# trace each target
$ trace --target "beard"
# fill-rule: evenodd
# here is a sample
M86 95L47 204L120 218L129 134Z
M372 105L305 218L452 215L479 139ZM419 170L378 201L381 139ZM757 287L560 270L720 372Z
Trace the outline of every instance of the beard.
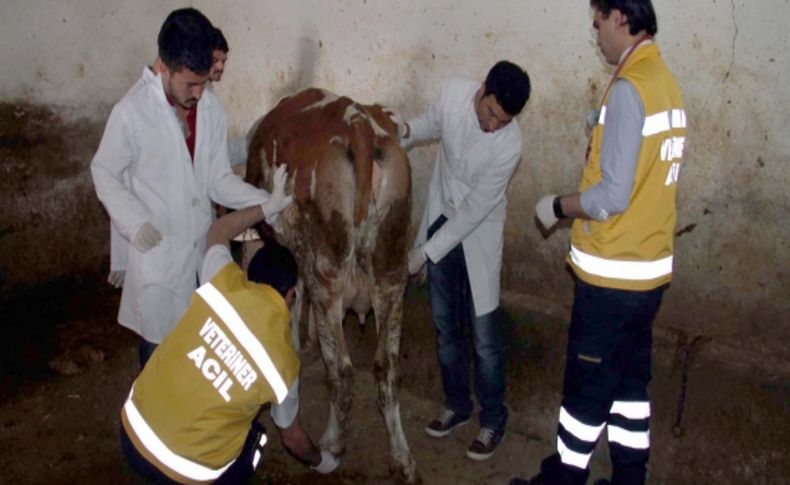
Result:
M194 108L198 101L198 98L194 97L183 98L177 95L173 86L172 79L167 85L166 94L170 101L181 108L186 110L190 110Z

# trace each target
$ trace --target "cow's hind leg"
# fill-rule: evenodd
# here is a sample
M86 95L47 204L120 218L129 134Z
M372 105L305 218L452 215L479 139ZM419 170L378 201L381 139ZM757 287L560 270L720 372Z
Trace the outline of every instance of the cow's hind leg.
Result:
M313 307L320 346L327 374L330 407L327 425L320 442L322 449L330 451L333 455L337 456L341 454L345 447L345 425L353 398L352 391L352 385L353 377L352 366L343 335L342 320L342 299L339 295L328 301L317 300L313 302Z
M389 470L399 479L409 484L421 482L416 469L416 463L411 454L402 426L397 395L399 351L400 346L404 284L399 282L394 284L378 281L374 292L373 305L376 319L380 329L375 359L374 371L378 385L378 406L384 418L389 436L392 462Z

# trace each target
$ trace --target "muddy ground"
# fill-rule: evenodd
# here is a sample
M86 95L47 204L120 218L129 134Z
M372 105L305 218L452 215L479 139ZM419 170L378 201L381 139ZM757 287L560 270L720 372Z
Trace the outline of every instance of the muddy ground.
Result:
M120 294L98 278L65 279L22 291L0 302L3 335L0 362L0 483L138 483L121 459L118 443L119 410L137 371L136 337L114 322ZM493 459L480 464L465 458L465 450L478 431L474 421L445 439L431 439L421 430L438 409L441 392L426 294L423 288L409 287L405 309L402 361L401 411L405 431L425 484L505 484L512 475L535 473L542 457L552 451L560 394L567 310L513 294L503 297L505 331L507 335L508 403L511 413L507 435ZM682 350L674 337L657 335L654 354L653 417L651 424L652 452L648 483L662 484L709 483L790 483L790 375L782 369L776 373L721 361L703 345L689 363L680 437L673 436L683 375ZM387 438L375 402L375 388L371 372L375 326L360 327L352 316L345 326L355 371L355 395L346 450L339 471L328 477L318 476L288 457L275 437L267 448L264 464L253 482L268 484L389 484ZM315 350L303 351L302 414L306 429L317 439L321 434L327 411L323 367ZM608 459L603 441L592 462L592 479L608 474Z

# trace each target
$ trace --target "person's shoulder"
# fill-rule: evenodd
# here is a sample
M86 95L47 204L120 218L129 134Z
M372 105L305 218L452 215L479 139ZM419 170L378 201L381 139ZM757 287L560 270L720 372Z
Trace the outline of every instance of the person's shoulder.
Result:
M132 86L118 102L116 105L125 111L132 111L144 109L152 103L156 97L156 88L160 89L161 84L158 76L152 73L146 74L144 73Z
M515 156L521 156L523 149L523 141L521 129L515 117L509 124L495 133L495 143L498 147L503 159L509 159Z
M473 80L462 75L455 74L445 78L440 89L440 95L441 102L444 106L460 108L461 106L465 106L465 101L469 98L473 96L476 91L478 84Z

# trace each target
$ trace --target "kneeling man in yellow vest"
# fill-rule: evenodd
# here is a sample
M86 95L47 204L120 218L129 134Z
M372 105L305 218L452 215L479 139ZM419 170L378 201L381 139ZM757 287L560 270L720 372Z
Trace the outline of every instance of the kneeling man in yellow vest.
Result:
M300 362L291 337L289 308L294 299L297 269L293 255L283 246L267 246L259 250L249 265L247 277L231 257L229 241L243 230L265 218L261 208L256 206L229 214L215 221L208 232L205 257L200 274L201 286L194 292L190 305L175 328L158 347L134 383L122 410L121 444L124 454L138 473L158 483L240 483L250 477L259 463L267 435L256 417L265 404L272 403L271 415L284 445L292 455L320 473L331 473L340 463L329 451L318 451L298 420L298 379Z

